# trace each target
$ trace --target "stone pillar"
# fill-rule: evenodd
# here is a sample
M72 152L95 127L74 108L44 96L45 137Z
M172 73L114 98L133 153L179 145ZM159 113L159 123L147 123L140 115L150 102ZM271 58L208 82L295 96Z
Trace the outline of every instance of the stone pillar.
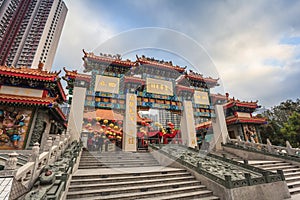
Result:
M239 124L238 126L238 130L240 137L242 141L245 141L244 133L243 132L242 124Z
M53 146L54 145L59 146L60 140L60 136L58 133L55 138Z
M46 150L44 151L49 151L51 148L53 144L53 140L51 136L49 136L46 142L46 145L44 149Z
M286 141L286 147L288 156L289 155L293 155L293 149L292 151L293 148L289 142L290 141Z
M19 154L15 153L17 152L12 152L14 153L9 154L9 157L5 163L5 170L15 170L17 166L17 162L18 158L17 158Z
M125 119L123 137L123 151L136 151L137 149L137 124L137 98L136 94L128 93L126 95L126 102Z
M86 94L86 88L78 87L74 87L73 93L73 97L71 106L70 111L68 122L68 127L67 132L69 132L71 136L71 141L75 140L79 140L81 135L83 118L84 107Z
M180 124L181 129L181 133L183 144L189 147L195 148L196 146L197 148L197 141L196 136L195 123L194 114L192 105L192 101L183 100L183 106L184 108L183 113Z
M39 166L39 155L40 147L39 143L36 142L32 148L31 161L34 162L34 166L33 170L32 175L33 178L30 180L35 180L40 174L40 173L39 169L40 171L41 166ZM30 185L33 184L32 182Z
M268 152L272 153L273 151L272 144L268 138L267 139L267 146Z
M229 136L225 117L223 107L222 105L215 105L215 108L216 118L212 120L213 131L214 133L214 138L213 140L215 147L216 150L221 150L222 148L221 143L226 143Z
M40 148L39 143L36 142L32 148L32 156L31 154L32 161L37 161L35 160L39 158L39 154Z

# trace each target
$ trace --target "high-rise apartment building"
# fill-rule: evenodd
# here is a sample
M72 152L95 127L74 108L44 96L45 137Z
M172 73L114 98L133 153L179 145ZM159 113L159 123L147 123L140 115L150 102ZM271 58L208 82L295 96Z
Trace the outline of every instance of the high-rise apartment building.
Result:
M170 111L166 110L159 110L159 120L160 124L161 124L165 127L167 127L168 122L172 122L174 124L175 128L179 128L180 126L180 122L181 116L180 114L176 114Z
M0 65L17 66L24 66L34 68L38 67L39 62L44 62L44 70L50 70L52 66L61 33L67 12L67 8L65 4L62 0L0 0Z

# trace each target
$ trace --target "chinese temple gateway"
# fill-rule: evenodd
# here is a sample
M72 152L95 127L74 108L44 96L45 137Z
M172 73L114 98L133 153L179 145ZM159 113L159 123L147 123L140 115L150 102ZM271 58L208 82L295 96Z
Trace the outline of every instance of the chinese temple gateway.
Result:
M23 67L19 68L4 66L0 66L0 147L1 150L18 149L28 149L33 147L36 142L40 143L42 148L44 148L47 138L52 135L54 136L63 133L66 128L66 118L62 111L58 105L66 101L66 96L61 85L59 75L60 72L51 72L43 71L43 64L40 64L38 69L32 69Z
M218 85L218 79L202 77L203 75L172 64L172 62L159 61L152 58L141 57L137 56L135 61L121 59L120 55L108 55L104 54L96 55L84 51L84 72L91 74L81 74L76 71L69 71L65 69L66 74L64 78L68 82L69 95L73 95L69 103L73 100L70 113L69 126L68 128L73 135L81 138L87 146L101 137L107 138L125 151L134 151L138 148L140 148L148 142L165 143L171 142L185 144L192 147L197 146L203 138L199 131L196 132L196 125L209 122L211 118L215 118L215 111L210 93L210 89ZM162 110L176 116L180 120L180 124L168 120L164 122L160 122L145 118L139 115L139 111L148 111L149 109ZM83 107L82 114L78 107ZM210 137L212 140L212 132L210 132ZM82 121L84 122L81 128Z

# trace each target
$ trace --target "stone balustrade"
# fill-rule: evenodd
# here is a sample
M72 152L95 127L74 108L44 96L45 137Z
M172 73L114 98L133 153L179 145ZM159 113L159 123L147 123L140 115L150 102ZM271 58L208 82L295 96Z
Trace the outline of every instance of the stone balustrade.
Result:
M284 177L281 171L276 172L278 173L273 173L257 168L250 166L246 164L234 161L212 154L203 154L199 151L195 149L186 147L182 145L160 145L159 146L151 145L151 148L158 150L161 153L176 161L184 166L189 168L208 178L221 185L227 188L235 188L254 185L257 185L274 182L283 181Z
M250 149L258 151L265 152L276 155L282 155L286 156L299 157L300 159L300 149L296 148L294 148L290 145L289 141L286 141L286 145L285 147L281 146L277 146L273 145L272 144L268 138L267 140L267 144L258 143L245 141L242 141L240 137L236 138L238 139L227 139L227 144L231 144L232 145L241 147L245 149Z
M4 170L3 174L7 174L7 172L11 172L14 177L14 181L15 181L25 187L28 191L33 185L37 180L40 175L46 166L53 165L61 156L64 153L71 142L71 139L69 134L56 135L54 142L53 142L51 136L47 141L46 147L44 152L40 152L40 148L38 143L35 143L32 149L31 155L28 162L24 165L17 169L17 158L18 154L14 152L14 153L9 154L9 158L7 160L5 164Z

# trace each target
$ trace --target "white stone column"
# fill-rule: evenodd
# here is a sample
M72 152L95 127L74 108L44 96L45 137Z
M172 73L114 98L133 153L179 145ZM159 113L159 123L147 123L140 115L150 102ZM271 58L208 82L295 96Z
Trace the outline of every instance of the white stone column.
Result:
M19 154L16 153L16 152L12 152L14 153L9 154L9 158L6 160L5 165L5 170L15 170L17 168L17 164L18 158L17 158Z
M192 101L190 101L184 100L183 103L184 110L183 111L183 116L182 114L180 125L181 129L181 133L183 144L189 147L193 147L197 146L197 143L195 126L194 111L193 113Z
M73 97L71 106L70 111L68 122L68 127L67 132L70 133L71 137L71 141L75 140L79 140L81 135L83 118L84 106L86 94L86 88L78 87L74 87L73 93Z
M127 93L126 96L126 102L125 119L123 137L123 151L136 151L137 149L137 123L137 98L136 94Z
M229 136L227 128L226 119L225 120L224 110L222 105L215 105L215 108L216 118L212 120L212 124L213 128L214 138L211 144L211 145L215 145L216 150L221 150L222 148L221 143L226 143Z

